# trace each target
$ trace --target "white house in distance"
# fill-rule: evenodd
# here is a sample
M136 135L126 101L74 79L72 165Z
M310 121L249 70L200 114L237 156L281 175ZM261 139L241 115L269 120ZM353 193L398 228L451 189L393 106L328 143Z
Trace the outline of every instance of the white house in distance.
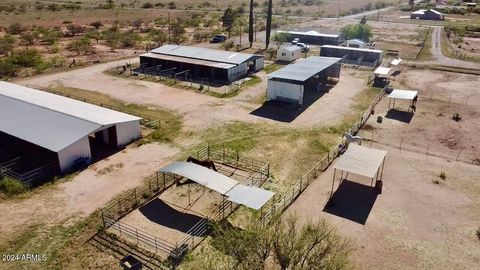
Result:
M346 42L347 47L360 48L365 48L366 44L363 40L357 39L351 39Z
M299 46L295 45L288 45L290 46L281 47L277 52L277 61L283 61L290 62L295 60L301 57L301 49Z
M64 173L69 171L75 167L75 162L79 159L85 159L87 163L96 158L101 159L110 150L119 149L141 137L140 122L141 118L80 101L23 86L6 82L0 82L0 154L0 165L2 158L25 160L25 162L16 162L16 167L8 169L19 174L43 167L47 164L54 164L58 171Z

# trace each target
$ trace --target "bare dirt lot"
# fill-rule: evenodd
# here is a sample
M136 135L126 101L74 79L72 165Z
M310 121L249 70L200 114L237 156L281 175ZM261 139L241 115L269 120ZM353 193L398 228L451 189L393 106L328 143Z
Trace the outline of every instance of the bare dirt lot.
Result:
M2 230L1 239L6 238L12 233L26 227L38 223L56 224L71 219L75 220L87 216L97 209L104 206L114 196L124 191L140 184L145 177L153 173L159 168L167 164L178 154L178 150L169 146L157 144L150 144L139 147L128 148L90 166L68 181L55 186L33 191L25 197L0 202L0 226Z
M408 101L396 101L395 110L388 110L389 99L385 98L377 105L375 117L370 118L365 129L359 133L364 138L399 148L408 149L426 154L442 156L451 160L461 160L468 163L480 164L480 111L479 107L480 101L480 80L478 76L443 72L437 72L417 70L411 70L402 74L394 84L397 88L415 90L419 91L419 99L416 107L417 111L413 115L406 112L410 105ZM462 121L457 122L452 119L453 113L460 113ZM383 123L376 123L376 116L384 116Z
M480 207L478 197L480 193L480 179L477 166L430 157L426 159L425 155L410 152L375 144L372 147L388 151L385 164L383 192L378 197L370 186L370 180L354 176L350 174L335 195L336 205L325 212L324 207L330 194L333 172L332 166L316 180L307 189L287 211L287 214L294 213L304 220L323 217L333 223L341 233L351 238L356 246L353 256L355 268L362 269L476 269L480 262L480 246L474 233L480 221L478 214ZM442 180L438 177L442 171L447 175L446 180ZM357 220L366 220L364 225ZM337 174L336 190L339 179Z
M60 85L100 92L129 103L148 104L156 105L179 113L185 119L185 127L194 130L200 128L204 128L221 125L227 122L234 121L254 122L265 121L271 123L280 123L267 118L254 116L250 113L262 106L257 102L265 95L267 78L263 71L258 74L263 81L253 87L242 90L238 96L224 99L198 94L190 90L176 88L153 82L120 78L102 73L110 67L114 67L116 63L107 63L84 68L78 70L46 75L20 80L20 84L45 87ZM297 127L306 127L337 122L347 112L354 96L366 88L365 79L369 72L351 69L343 69L341 74L340 81L337 85L299 115L291 124ZM287 109L279 108L279 114L284 113ZM125 61L117 62L123 65Z

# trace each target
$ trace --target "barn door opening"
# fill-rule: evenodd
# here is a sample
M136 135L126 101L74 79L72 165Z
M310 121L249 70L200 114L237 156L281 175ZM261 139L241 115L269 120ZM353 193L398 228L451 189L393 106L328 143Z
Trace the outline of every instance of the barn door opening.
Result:
M116 126L113 126L108 128L108 145L113 148L117 148L118 147L117 134L116 130Z

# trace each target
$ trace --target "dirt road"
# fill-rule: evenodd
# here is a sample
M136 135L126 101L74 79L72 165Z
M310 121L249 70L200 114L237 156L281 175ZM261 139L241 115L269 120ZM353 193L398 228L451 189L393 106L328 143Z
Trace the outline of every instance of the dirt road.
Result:
M107 69L118 64L123 64L126 60L115 62L95 65L60 73L47 74L30 78L19 80L18 83L34 87L65 86L100 92L128 103L149 104L172 110L183 116L185 128L195 130L214 126L218 126L230 121L257 122L262 121L275 124L285 124L266 117L257 116L251 113L262 106L259 102L265 94L267 82L266 74L262 71L257 74L263 81L252 87L242 89L238 96L231 98L217 98L207 95L198 94L191 90L185 89L179 89L158 83L133 79L116 77L103 73ZM344 69L341 74L340 82L330 91L305 110L290 124L297 127L306 127L333 123L340 119L346 113L355 95L365 88L364 78L365 74L360 71ZM277 110L281 114L287 108Z
M46 190L35 191L25 199L17 199L0 202L0 226L2 232L0 239L6 239L8 235L25 227L38 223L58 224L70 219L77 219L88 215L104 205L117 194L139 185L143 179L153 173L158 169L172 161L179 152L179 150L166 145L156 144L150 144L126 149L92 165L69 181L59 184L52 188L46 187Z
M432 42L431 51L432 55L435 60L435 63L442 65L455 67L464 68L480 69L480 64L472 62L464 61L457 59L446 57L442 52L441 36L442 34L443 28L439 26L434 26L432 32Z

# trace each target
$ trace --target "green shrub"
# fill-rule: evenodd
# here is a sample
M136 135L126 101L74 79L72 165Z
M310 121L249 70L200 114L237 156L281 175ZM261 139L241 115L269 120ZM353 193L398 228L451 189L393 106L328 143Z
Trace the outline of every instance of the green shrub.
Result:
M20 181L12 178L7 177L0 180L0 190L4 193L9 196L13 196L26 192L29 188Z

